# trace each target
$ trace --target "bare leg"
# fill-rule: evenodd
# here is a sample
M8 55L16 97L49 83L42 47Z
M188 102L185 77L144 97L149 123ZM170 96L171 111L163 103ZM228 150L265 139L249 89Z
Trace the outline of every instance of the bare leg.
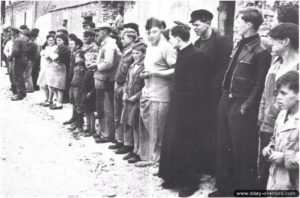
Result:
M57 106L60 106L58 107L62 106L63 102L63 97L64 93L63 90L56 89L57 97Z

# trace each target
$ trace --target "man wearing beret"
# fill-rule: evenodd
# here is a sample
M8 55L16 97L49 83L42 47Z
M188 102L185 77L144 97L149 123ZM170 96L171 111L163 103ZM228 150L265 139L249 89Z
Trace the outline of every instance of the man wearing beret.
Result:
M217 128L217 109L219 100L221 93L221 83L223 75L227 66L232 48L232 43L226 37L221 35L217 32L211 27L211 22L213 18L213 14L207 10L199 9L201 10L196 10L191 13L191 18L190 23L192 23L195 32L200 38L193 44L198 48L209 58L210 62L210 80L208 85L210 90L209 95L209 103L207 107L208 114L207 121L207 125L203 131L203 127L204 126L199 126L199 138L203 143L199 144L199 148L197 150L198 162L199 171L205 171L209 173L214 174L215 168L215 143ZM200 131L201 127L202 131Z
M9 57L9 61L14 60L15 63L13 67L13 74L14 78L17 88L17 94L12 97L11 100L16 101L21 100L26 97L26 89L25 85L24 74L28 60L28 54L27 50L28 42L28 38L20 35L20 30L16 28L12 27L11 29L11 33L13 40L13 44L11 56Z
M236 23L238 32L242 37L233 51L222 84L223 90L218 109L217 153L216 180L216 186L217 190L208 196L213 197L234 196L234 191L239 190L254 190L257 173L258 135L258 131L257 122L259 106L264 86L265 78L271 62L271 54L261 46L261 41L257 32L260 26L263 22L263 18L261 12L254 8L249 8L245 10L242 10L238 13Z

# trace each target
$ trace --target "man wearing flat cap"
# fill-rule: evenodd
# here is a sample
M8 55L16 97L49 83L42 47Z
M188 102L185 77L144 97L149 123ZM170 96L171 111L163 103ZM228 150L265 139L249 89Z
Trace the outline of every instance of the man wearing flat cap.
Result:
M200 38L193 44L198 48L209 58L210 62L210 82L208 86L210 90L209 99L209 103L207 106L207 112L209 112L207 119L207 125L203 131L203 126L199 126L199 138L203 144L199 144L202 148L198 148L197 152L198 160L200 171L208 171L208 173L214 173L215 161L215 154L214 147L217 128L217 109L219 100L221 93L221 85L223 74L227 66L232 48L231 42L225 37L221 35L217 32L211 27L211 22L213 18L213 14L207 10L202 9L196 10L191 13L191 18L190 23L192 23L195 32Z
M98 43L101 43L98 55L97 60L87 67L95 69L94 77L95 81L96 97L96 107L98 115L100 125L101 129L100 136L95 139L96 143L101 143L110 142L114 139L115 131L113 101L114 103L113 94L114 89L115 75L117 70L120 57L120 53L116 43L111 37L110 34L112 30L111 26L107 23L101 23L96 26L95 30Z
M16 94L11 98L14 102L15 101L21 100L26 97L26 89L25 85L24 74L28 60L28 54L27 50L28 42L28 38L20 35L20 30L12 26L11 31L11 35L13 40L13 44L11 56L9 57L9 61L10 61L14 60L13 69L13 77L17 87L17 94Z

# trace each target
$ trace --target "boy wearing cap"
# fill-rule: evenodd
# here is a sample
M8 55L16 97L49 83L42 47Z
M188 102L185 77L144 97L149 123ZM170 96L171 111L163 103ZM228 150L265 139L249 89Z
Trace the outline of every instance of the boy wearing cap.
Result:
M214 174L215 170L215 150L212 148L215 148L215 141L217 130L217 110L218 104L221 94L221 84L222 78L224 74L229 61L230 54L232 49L232 43L226 37L221 35L217 32L211 27L211 22L213 18L213 14L207 10L202 9L196 10L191 13L191 18L190 23L192 23L193 28L196 34L199 38L193 45L201 50L209 59L211 63L208 68L210 72L210 80L208 84L211 91L208 96L210 101L208 105L208 118L205 131L199 131L199 139L202 143L196 151L198 154L198 166L200 171L204 170ZM203 127L199 126L201 128Z
M222 83L223 93L219 103L218 116L217 149L216 186L218 190L210 194L211 197L220 196L233 196L234 190L250 190L255 188L255 184L257 172L257 160L258 134L257 119L260 99L263 91L265 77L270 66L271 56L269 52L262 48L259 36L257 32L260 26L263 22L263 18L261 12L254 8L248 8L239 12L237 18L238 32L243 38L232 52L232 57L230 61Z

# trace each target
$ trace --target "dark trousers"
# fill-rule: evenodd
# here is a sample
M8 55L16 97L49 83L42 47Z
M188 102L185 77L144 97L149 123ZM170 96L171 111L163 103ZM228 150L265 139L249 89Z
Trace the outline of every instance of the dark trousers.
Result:
M13 73L14 67L14 61L9 61L8 69L10 84L11 82L11 90L14 95L17 94L17 88L14 78L14 71Z
M229 191L233 193L236 190L254 189L257 172L256 168L258 145L258 126L257 128L258 104L254 105L250 108L242 115L241 112L241 106L244 102L245 98L234 98L229 97L229 91L224 91L220 100L218 112L217 150L216 175L216 187L220 190Z
M266 190L268 180L269 176L269 170L271 163L265 159L266 158L262 155L262 151L270 142L270 140L273 134L271 133L260 131L259 134L259 147L258 160L257 165L258 163L258 173L257 184L256 188L260 190Z
M17 93L21 95L25 95L26 88L25 86L24 73L26 69L27 60L24 58L20 58L16 60L15 59L15 64L13 66L13 75L14 79L17 89Z
M35 90L39 90L39 86L37 84L37 80L39 75L40 67L40 61L41 60L37 59L32 71L32 78L34 89Z
M101 135L105 138L110 139L114 139L115 133L114 112L114 93L113 89L114 85L114 82L108 82L96 79L95 78L96 99L96 108L98 115L99 119L104 121L104 131L101 131Z

